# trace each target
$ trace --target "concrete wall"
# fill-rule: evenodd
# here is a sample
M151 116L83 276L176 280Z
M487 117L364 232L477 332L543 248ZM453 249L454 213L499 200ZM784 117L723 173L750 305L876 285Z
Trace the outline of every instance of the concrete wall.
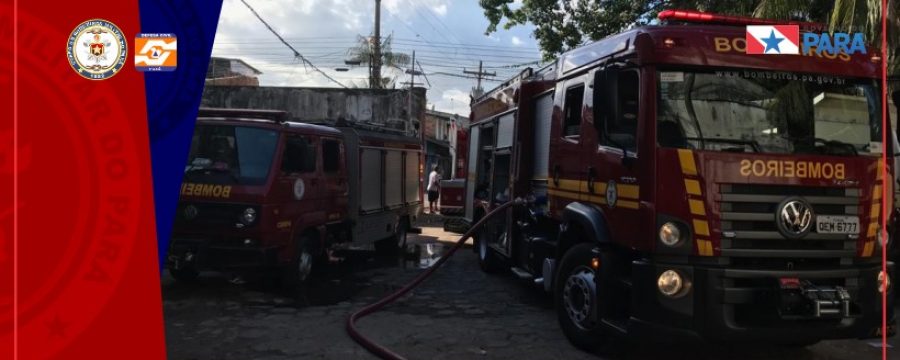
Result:
M408 91L387 89L379 90L369 89L313 88L287 87L260 87L206 86L203 95L202 106L209 107L283 110L290 113L293 121L333 123L342 117L347 121L404 131L407 135L418 136L418 125L424 117L426 96L424 88L413 88L412 117L408 115L409 102Z

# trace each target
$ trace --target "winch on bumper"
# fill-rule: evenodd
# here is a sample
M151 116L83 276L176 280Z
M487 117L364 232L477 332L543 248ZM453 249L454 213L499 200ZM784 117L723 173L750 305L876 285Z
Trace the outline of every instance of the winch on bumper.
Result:
M217 239L173 238L168 251L167 262L168 267L178 269L187 266L193 266L197 269L226 269L272 267L276 266L279 247L275 246L261 246L251 239L237 239L233 241L224 241Z
M631 315L627 331L639 337L660 338L660 334L665 334L665 339L679 339L688 338L736 343L749 342L799 344L827 339L880 337L882 321L882 306L878 278L882 266L878 264L831 270L772 270L725 268L705 265L669 264L655 263L645 260L633 262L633 281ZM688 288L682 295L674 297L663 295L658 288L659 275L668 270L673 270L679 274ZM893 289L887 289L889 335L893 335ZM893 264L889 264L888 274L893 274Z

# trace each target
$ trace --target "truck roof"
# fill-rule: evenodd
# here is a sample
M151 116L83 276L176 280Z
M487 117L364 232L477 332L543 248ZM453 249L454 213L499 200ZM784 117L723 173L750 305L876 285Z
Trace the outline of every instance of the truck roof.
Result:
M561 78L575 75L602 63L612 57L619 59L630 59L640 66L646 64L696 66L730 68L750 68L764 70L827 74L847 77L880 78L880 63L873 60L872 55L877 53L873 48L867 47L866 54L831 56L811 54L807 55L746 55L742 48L735 47L745 46L746 27L742 26L711 24L667 24L640 27L620 33L563 53L557 60L557 76Z
M332 127L314 124L287 121L283 122L279 122L264 119L245 117L198 117L198 124L209 124L213 123L225 125L242 126L249 126L265 128L275 130L295 132L304 134L327 135L339 136L341 132Z

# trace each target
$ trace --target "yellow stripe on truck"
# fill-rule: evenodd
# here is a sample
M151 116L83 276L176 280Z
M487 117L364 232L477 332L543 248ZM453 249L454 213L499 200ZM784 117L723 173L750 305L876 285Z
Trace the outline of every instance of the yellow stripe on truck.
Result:
M704 216L706 215L704 205L702 201L701 200L693 199L689 199L689 205L691 213L695 215Z
M712 256L713 254L713 250L711 241L708 240L698 239L696 241L698 249L698 253L702 256Z
M699 181L692 179L686 179L684 180L685 184L686 192L691 195L694 195L701 196L701 190Z
M706 220L702 220L694 219L693 222L694 230L696 235L705 236L709 236L710 234L708 223Z
M696 165L692 151L688 149L678 149L678 153L679 159L683 173L687 175L696 175L698 174Z

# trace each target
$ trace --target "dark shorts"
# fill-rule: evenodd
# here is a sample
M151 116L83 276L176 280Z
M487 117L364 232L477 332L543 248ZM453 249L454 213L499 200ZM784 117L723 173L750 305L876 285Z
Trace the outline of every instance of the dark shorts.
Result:
M437 191L428 191L428 201L430 202L434 202L438 200L439 196L439 192Z

